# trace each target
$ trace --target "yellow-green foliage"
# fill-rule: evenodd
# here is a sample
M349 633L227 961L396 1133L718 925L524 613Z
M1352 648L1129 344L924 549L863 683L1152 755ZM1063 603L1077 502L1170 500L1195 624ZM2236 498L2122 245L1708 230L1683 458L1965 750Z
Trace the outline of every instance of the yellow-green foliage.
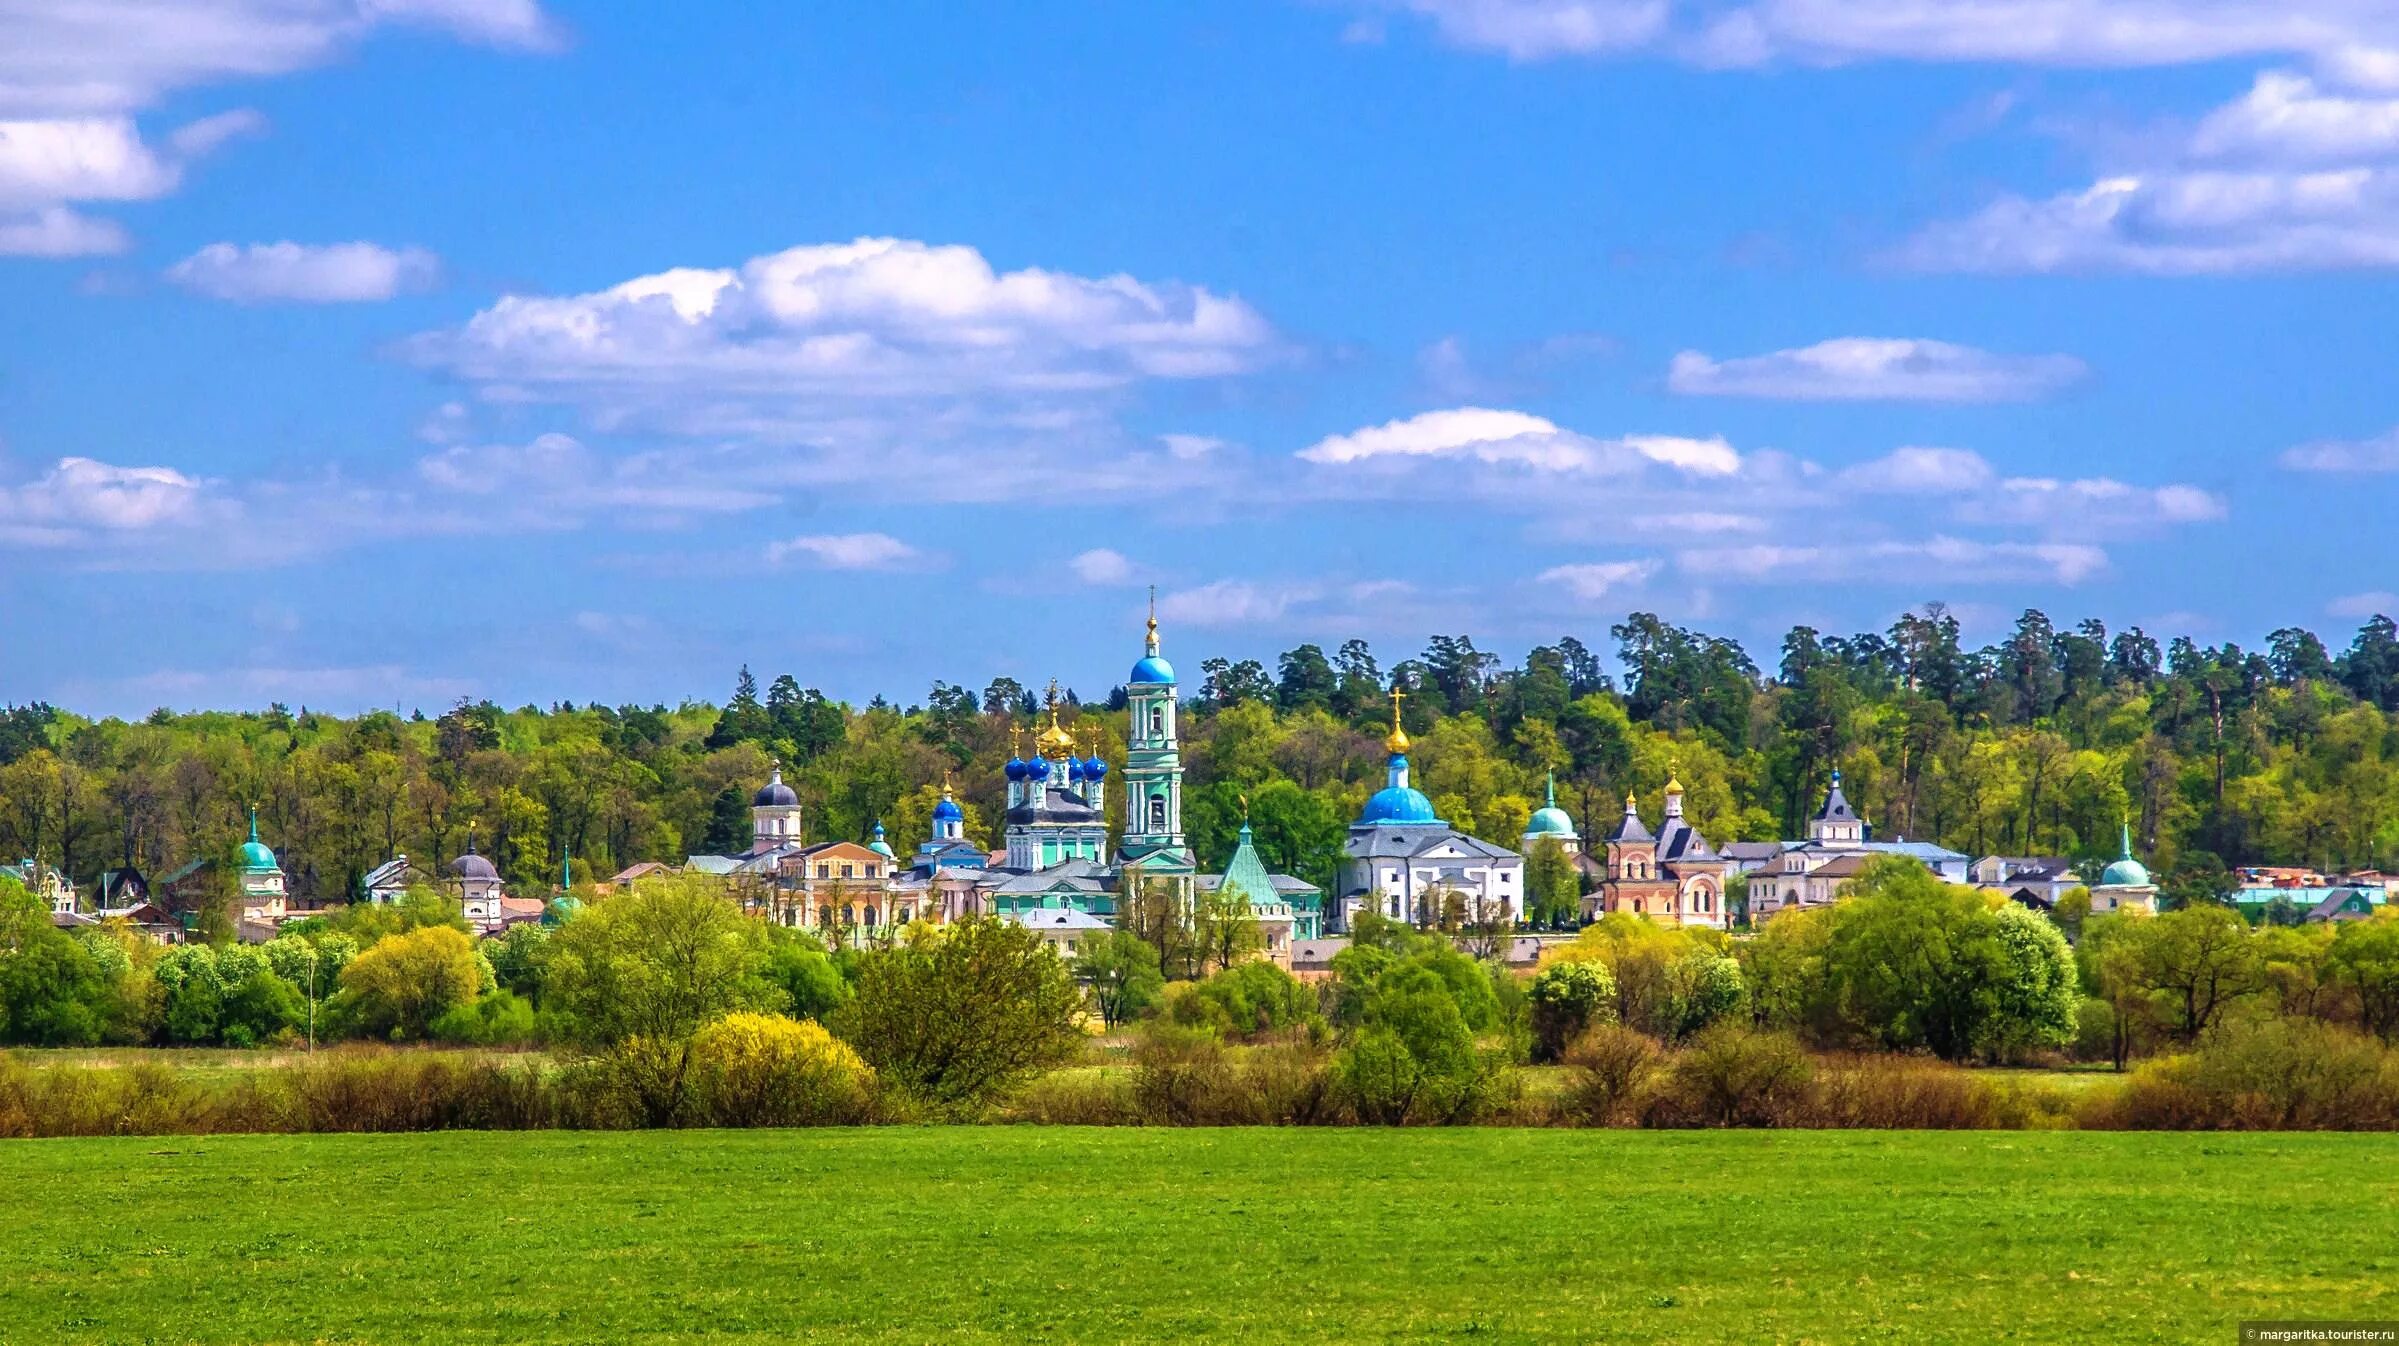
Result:
M751 1012L735 1012L709 1023L695 1036L692 1053L694 1104L701 1118L713 1125L736 1126L852 1124L867 1119L875 1077L855 1051L814 1022Z

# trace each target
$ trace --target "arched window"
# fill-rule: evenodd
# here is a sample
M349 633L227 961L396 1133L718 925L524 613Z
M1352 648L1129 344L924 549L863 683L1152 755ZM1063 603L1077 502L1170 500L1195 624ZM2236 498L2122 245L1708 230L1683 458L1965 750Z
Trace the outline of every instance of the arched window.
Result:
M1161 833L1167 830L1167 797L1162 793L1152 797L1150 801L1148 830L1154 833Z
M1149 734L1152 739L1163 738L1165 731L1165 712L1162 706L1153 705L1150 710L1149 725Z
M878 909L873 905L868 905L865 909L865 924L870 927L878 925Z

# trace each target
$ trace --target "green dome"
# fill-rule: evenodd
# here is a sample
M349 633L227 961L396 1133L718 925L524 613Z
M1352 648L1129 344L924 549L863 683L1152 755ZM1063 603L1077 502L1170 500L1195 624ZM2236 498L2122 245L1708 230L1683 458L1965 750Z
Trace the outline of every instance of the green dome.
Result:
M2151 877L2145 867L2136 859L2124 858L2110 864L2103 873L2101 883L2107 887L2144 887L2151 885Z
M274 852L260 840L257 824L257 812L254 805L250 811L250 828L248 841L240 847L238 853L241 868L247 871L275 871L278 867Z
M1532 814L1525 833L1528 838L1546 836L1571 838L1576 836L1572 821L1568 814L1556 804L1553 772L1547 781L1545 806Z
M2151 876L2144 865L2133 856L2128 819L2124 822L2121 837L2121 857L2106 867L2101 878L2101 887L2146 887L2152 884Z

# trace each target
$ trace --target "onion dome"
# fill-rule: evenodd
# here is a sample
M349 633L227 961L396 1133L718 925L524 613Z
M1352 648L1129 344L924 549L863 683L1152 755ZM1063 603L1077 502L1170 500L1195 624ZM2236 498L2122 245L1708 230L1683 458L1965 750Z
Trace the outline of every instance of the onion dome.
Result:
M495 868L489 859L475 852L470 842L470 850L452 861L448 867L452 874L462 879L477 880L496 880L498 876Z
M1175 684L1176 676L1171 664L1161 656L1153 589L1152 610L1148 620L1145 656L1134 665L1128 678L1128 684Z
M247 870L275 870L278 866L274 852L260 840L257 823L257 811L254 804L250 811L250 827L248 840L239 849L240 867Z
M1545 806L1533 813L1526 829L1526 837L1550 836L1571 838L1575 836L1573 824L1567 813L1556 805L1553 771L1548 778Z
M1401 702L1406 694L1395 684L1390 691L1391 711L1391 731L1385 741L1389 753L1397 757L1407 752L1411 744L1401 725Z
M1440 822L1426 794L1410 786L1392 785L1378 791L1370 797L1360 818L1360 823L1388 823L1431 824Z
M2152 879L2145 866L2133 856L2128 820L2123 825L2121 858L2107 866L2102 875L2101 883L2102 887L2151 887Z
M1082 762L1084 778L1093 781L1101 780L1108 774L1109 766L1100 756L1095 755Z
M1009 781L1020 781L1026 778L1028 771L1028 764L1023 760L1013 755L1005 763L1004 771Z
M867 848L886 858L896 858L886 838L886 831L879 818L874 825L872 832L872 838Z
M783 783L778 762L772 769L769 782L758 790L753 798L753 807L785 807L798 805L797 793Z
M932 811L932 819L937 822L948 822L963 821L963 813L961 807L956 803L949 787L945 784L941 798Z
M1084 761L1070 754L1066 760L1066 771L1067 779L1071 782L1082 782L1086 777L1086 769Z
M1036 743L1040 756L1054 761L1072 759L1074 745L1072 736L1059 722L1057 708L1057 686L1054 681L1050 684L1048 705L1049 725L1037 736Z
M1051 764L1043 757L1038 754L1024 763L1025 779L1030 782L1046 782L1051 776Z

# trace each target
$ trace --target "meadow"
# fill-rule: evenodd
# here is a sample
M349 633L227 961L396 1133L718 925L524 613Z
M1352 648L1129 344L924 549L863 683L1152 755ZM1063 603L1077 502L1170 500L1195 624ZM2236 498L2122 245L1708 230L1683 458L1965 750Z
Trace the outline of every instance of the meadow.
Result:
M2399 1318L2399 1192L2387 1182L2395 1142L2366 1135L1053 1128L983 1127L791 1131L248 1136L13 1141L0 1146L0 1227L9 1231L11 1274L0 1280L0 1340L65 1342L1029 1340L1668 1341L2229 1341L2244 1317Z

